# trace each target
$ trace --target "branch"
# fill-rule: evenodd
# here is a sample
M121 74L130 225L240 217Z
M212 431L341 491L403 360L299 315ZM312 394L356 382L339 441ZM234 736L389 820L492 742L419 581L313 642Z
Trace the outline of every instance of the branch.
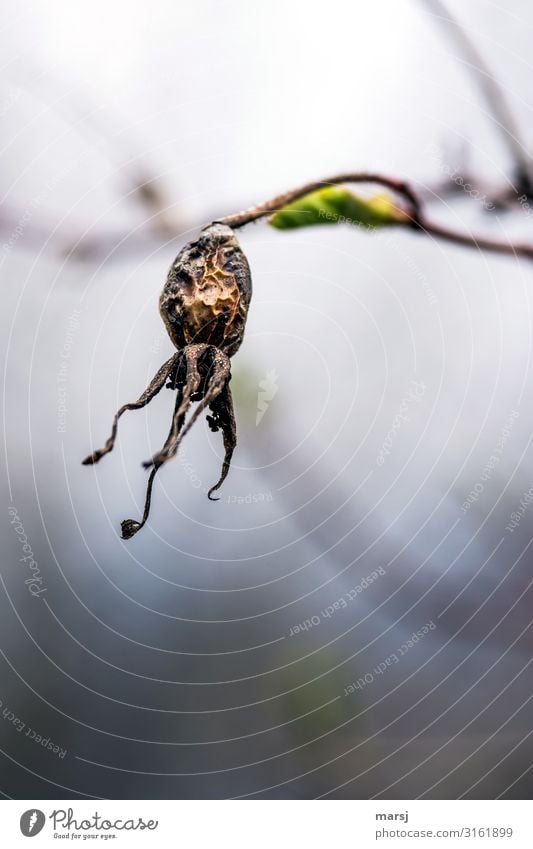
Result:
M533 259L533 245L525 243L516 243L504 242L479 235L473 236L468 234L464 234L436 223L430 222L426 220L422 220L420 226L426 233L443 240L456 244L496 253L512 255L529 259Z
M451 229L427 219L423 212L421 203L415 191L407 182L382 175L367 173L345 173L317 181L311 182L244 211L217 220L235 229L279 211L298 200L328 187L346 183L374 183L385 187L402 196L408 203L408 208L402 211L404 216L391 219L389 223L414 229L455 244L503 254L508 254L533 259L533 244L504 242L483 236L472 235ZM302 224L296 226L305 226L306 222L302 219Z
M405 182L374 173L345 173L317 181L313 181L256 206L235 214L217 220L233 229L238 228L268 215L309 194L326 186L331 186L346 183L372 183L381 185L403 196L408 202L410 207L408 211L413 222L417 221L420 214L420 202L416 195L409 185Z
M518 183L519 193L524 192L530 197L533 193L533 184L531 172L531 158L526 152L520 138L521 134L501 85L496 78L463 27L454 17L441 0L423 0L433 11L433 16L447 31L465 57L467 67L472 73L483 96L495 123L515 165L515 178Z

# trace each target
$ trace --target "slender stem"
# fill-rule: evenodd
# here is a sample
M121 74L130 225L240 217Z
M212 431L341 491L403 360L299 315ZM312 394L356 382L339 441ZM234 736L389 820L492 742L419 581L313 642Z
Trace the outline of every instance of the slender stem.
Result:
M513 255L519 257L524 257L529 259L533 259L533 246L526 243L512 243L493 240L487 237L464 234L441 225L421 219L420 222L420 228L428 234L452 243L469 247L477 248L481 250Z
M466 63L475 78L502 138L509 151L515 166L515 178L519 184L519 188L529 194L533 192L532 169L532 162L522 143L519 129L502 87L463 27L454 17L441 0L424 0L426 6L433 10L433 16L447 31L465 57Z
M286 205L324 186L345 183L374 183L385 186L403 196L408 202L407 217L404 225L456 244L479 249L533 259L533 244L503 242L483 236L472 235L451 229L427 219L423 213L420 201L414 189L405 181L377 174L362 172L364 173L346 173L330 177L324 180L311 182L244 211L218 219L217 221L235 229L267 216Z
M373 183L381 185L403 196L408 202L410 207L408 211L415 227L420 214L420 202L412 189L406 182L373 173L343 173L323 180L311 182L276 197L256 206L235 214L217 220L233 229L238 228L268 215L290 203L325 186L346 183Z

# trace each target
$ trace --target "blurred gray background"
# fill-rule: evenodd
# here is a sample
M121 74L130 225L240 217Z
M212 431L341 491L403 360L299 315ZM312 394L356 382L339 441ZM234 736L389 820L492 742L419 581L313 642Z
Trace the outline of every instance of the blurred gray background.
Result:
M119 538L120 521L141 513L146 475L140 464L160 446L168 430L173 399L166 389L146 409L123 417L115 451L94 468L81 467L81 458L105 442L116 407L137 397L172 349L158 314L157 298L175 253L206 223L305 182L347 170L371 170L412 180L435 219L469 232L533 241L533 214L523 201L488 211L484 202L458 188L455 173L468 170L479 193L520 195L509 150L465 58L428 3L411 0L304 2L50 2L3 2L0 114L2 120L0 234L4 462L0 608L0 792L12 798L447 798L529 798L532 790L532 558L533 412L531 382L533 265L458 247L411 232L364 233L342 225L281 233L259 222L238 235L253 270L254 295L244 344L233 362L239 443L218 503L210 503L204 493L218 478L223 445L203 421L187 436L181 455L159 473L149 527L128 543ZM530 48L533 16L530 2L449 1L447 9L456 15L502 86L526 151L533 150Z

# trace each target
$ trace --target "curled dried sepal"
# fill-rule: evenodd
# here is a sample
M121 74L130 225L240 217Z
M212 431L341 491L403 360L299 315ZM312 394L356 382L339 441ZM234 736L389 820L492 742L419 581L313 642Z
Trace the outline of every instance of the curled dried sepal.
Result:
M300 198L282 208L269 217L268 223L278 229L285 230L320 224L329 224L346 223L369 228L398 224L409 223L411 219L409 213L396 205L388 194L381 193L365 199L345 189L332 186L326 186Z
M179 357L173 378L173 384L177 391L174 413L168 436L161 450L142 465L151 470L147 485L143 515L140 522L130 519L122 521L122 539L130 539L143 527L147 520L150 512L153 482L159 468L175 456L182 439L205 409L209 408L212 414L207 419L212 430L222 430L225 452L220 478L208 493L209 500L213 500L212 493L220 487L228 474L232 455L236 442L236 428L229 382L231 378L229 357L214 346L203 343L186 346ZM186 416L193 401L198 401L197 406L186 423Z
M126 540L131 539L141 528L143 524L131 519L121 521L122 539Z

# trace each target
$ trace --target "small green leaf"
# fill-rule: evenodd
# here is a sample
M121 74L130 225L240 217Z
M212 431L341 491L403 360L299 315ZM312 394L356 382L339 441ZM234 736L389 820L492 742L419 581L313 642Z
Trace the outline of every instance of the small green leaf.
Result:
M327 186L307 195L287 205L273 214L267 221L278 229L284 230L320 224L332 224L345 223L372 228L387 225L405 223L409 220L407 213L395 205L389 195L379 194L369 198L362 198L343 188Z

